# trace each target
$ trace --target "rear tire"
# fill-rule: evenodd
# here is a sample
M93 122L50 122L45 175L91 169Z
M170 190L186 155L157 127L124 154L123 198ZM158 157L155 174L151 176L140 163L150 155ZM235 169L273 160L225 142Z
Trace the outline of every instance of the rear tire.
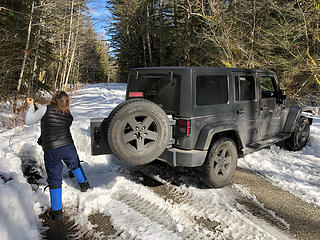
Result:
M237 165L238 157L237 153L237 149L234 143L231 139L227 138L221 138L214 142L212 146L211 146L204 163L199 169L198 176L203 183L207 186L211 188L220 188L226 186L231 180L234 175Z
M109 145L112 152L116 157L122 161L132 165L140 165L148 163L156 159L161 155L168 145L169 140L170 126L169 120L165 112L156 104L150 101L143 99L136 99L127 101L121 104L121 106L114 109L109 116L107 135Z
M108 135L109 125L111 120L121 107L129 103L129 102L136 101L136 99L129 99L129 100L122 102L115 107L110 113L108 117L104 119L100 127L103 134L102 136L105 142L108 143Z
M294 151L298 151L302 149L306 144L309 138L310 134L310 127L309 120L305 117L301 117L298 121L297 125L295 129L290 138L284 141L285 145L285 147L289 150Z

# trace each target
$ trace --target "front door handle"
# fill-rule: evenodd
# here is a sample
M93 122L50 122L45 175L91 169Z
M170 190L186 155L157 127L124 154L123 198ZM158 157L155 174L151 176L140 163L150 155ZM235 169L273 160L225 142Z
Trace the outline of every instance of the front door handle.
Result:
M269 108L266 106L262 106L264 107L261 107L262 112L263 110L267 110Z
M244 114L246 112L243 110L237 110L236 113L239 114Z

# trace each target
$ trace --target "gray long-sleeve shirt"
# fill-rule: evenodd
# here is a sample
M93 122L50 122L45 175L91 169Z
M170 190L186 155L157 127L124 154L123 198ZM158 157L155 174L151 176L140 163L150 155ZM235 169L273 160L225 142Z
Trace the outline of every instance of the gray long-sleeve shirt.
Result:
M35 109L34 105L30 105L30 106L27 112L25 119L25 124L27 125L31 125L41 120L42 118L45 114L47 110L47 106L45 105L41 106L36 112Z

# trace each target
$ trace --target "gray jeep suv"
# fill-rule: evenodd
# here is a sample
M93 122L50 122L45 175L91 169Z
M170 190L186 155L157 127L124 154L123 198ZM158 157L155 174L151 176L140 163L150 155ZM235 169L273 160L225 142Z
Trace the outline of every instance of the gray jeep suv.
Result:
M103 119L91 119L92 155L113 153L120 160L133 165L145 164L157 159L164 161L173 166L196 167L199 178L209 187L223 187L230 181L234 174L237 164L238 157L260 149L275 143L282 142L287 149L296 151L303 148L308 140L312 119L306 117L305 111L309 112L312 110L291 106L286 106L285 101L286 97L285 92L280 89L276 74L271 71L229 68L203 67L154 67L150 68L135 68L130 71L125 101L114 108L108 117Z

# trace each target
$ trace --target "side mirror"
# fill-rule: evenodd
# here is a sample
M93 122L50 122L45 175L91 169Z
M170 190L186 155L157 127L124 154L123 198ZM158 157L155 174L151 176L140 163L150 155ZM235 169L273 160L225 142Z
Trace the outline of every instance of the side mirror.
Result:
M287 90L280 89L280 92L279 97L281 100L285 100L287 97Z
M277 103L282 104L283 104L287 97L287 90L284 90L280 89L280 90L277 94Z

